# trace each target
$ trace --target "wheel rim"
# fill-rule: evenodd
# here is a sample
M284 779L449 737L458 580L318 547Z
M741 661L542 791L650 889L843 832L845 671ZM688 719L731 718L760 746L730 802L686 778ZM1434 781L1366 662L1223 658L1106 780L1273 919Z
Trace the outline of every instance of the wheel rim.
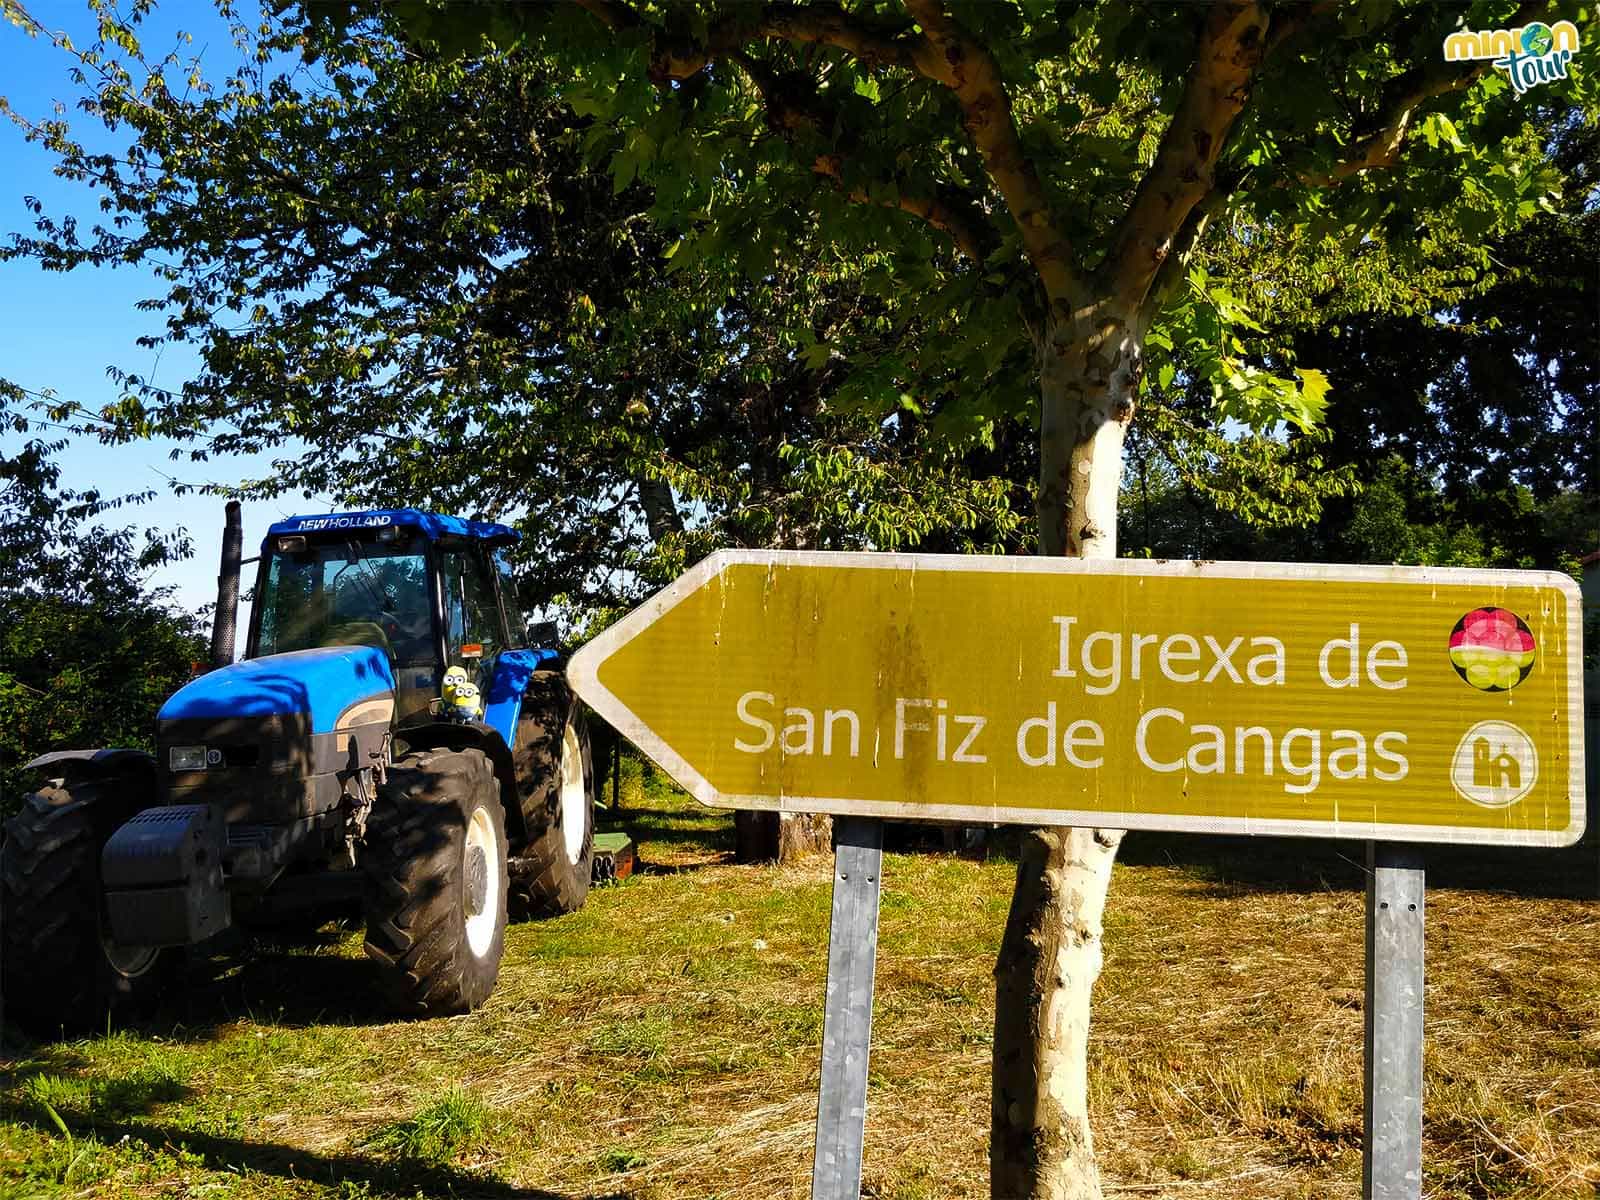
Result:
M501 871L497 832L486 808L476 808L468 824L463 855L463 865L465 924L469 948L476 957L482 957L488 952L493 941L498 920Z
M107 962L114 971L124 978L135 979L143 975L153 968L159 955L159 948L144 946L120 946L107 937L102 936L102 948Z
M569 863L576 865L582 859L587 821L588 792L585 784L581 748L575 723L568 721L563 737L560 771L560 793L561 821L564 847Z

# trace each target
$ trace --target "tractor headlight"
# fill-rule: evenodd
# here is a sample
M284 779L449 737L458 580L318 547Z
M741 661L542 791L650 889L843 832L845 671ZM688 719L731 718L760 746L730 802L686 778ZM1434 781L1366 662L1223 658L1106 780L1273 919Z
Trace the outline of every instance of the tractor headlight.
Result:
M202 746L172 746L169 750L169 767L173 773L205 770L207 763L207 747Z

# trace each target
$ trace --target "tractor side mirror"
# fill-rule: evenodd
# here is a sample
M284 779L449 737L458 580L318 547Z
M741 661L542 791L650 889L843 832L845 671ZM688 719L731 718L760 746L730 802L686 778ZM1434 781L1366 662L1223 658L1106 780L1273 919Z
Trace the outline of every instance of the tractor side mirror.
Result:
M529 647L557 649L561 641L557 624L553 621L529 621L527 625L527 638Z

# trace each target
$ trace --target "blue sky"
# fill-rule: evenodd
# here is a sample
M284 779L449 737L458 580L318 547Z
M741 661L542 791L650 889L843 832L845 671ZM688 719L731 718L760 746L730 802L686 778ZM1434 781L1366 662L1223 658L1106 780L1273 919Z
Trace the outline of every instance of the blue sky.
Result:
M187 346L170 346L157 353L136 346L138 336L161 331L160 314L137 312L136 301L162 294L161 283L139 268L46 273L27 261L0 263L0 376L37 392L48 389L93 411L116 399L118 391L105 372L110 365L131 371L162 387L176 389L199 368L197 355ZM60 458L63 486L119 494L157 489L157 499L112 520L162 528L186 527L195 542L195 558L157 571L151 582L176 588L175 600L193 610L213 601L223 502L219 497L173 495L168 476L189 484L236 482L270 472L270 456L189 462L185 451L173 460L174 444L146 442L109 448L92 439L78 439ZM81 185L54 178L51 154L24 141L23 133L8 121L0 121L0 235L32 229L24 196L37 196L50 215L78 214L86 228L97 215L94 195ZM71 120L79 90L69 77L70 60L44 38L30 38L20 29L0 19L0 92L19 113L35 118L50 116L55 103L66 105ZM203 51L207 77L218 78L238 62L237 52L212 6L203 0L167 1L147 23L146 47L165 50L180 29L194 35L194 48ZM83 0L30 0L25 6L48 29L64 29L80 47L93 41L93 25ZM244 506L247 555L270 523L292 512L326 511L326 499L306 501L296 493L274 501L251 501ZM111 146L113 136L86 118L73 125L90 144ZM0 452L16 449L19 437L0 432Z

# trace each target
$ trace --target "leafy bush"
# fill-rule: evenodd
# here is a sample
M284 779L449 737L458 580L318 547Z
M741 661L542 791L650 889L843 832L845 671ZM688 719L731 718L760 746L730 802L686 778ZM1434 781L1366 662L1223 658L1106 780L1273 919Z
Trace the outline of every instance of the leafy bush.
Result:
M105 527L99 519L137 497L109 500L95 492L75 493L58 488L59 469L50 458L63 444L30 441L15 456L0 456L0 816L15 811L29 782L22 765L51 749L111 746L151 747L155 712L165 697L187 680L206 652L195 618L172 607L167 593L147 585L151 568L189 552L186 537ZM0 416L27 427L27 418L6 408L7 392L0 386Z

